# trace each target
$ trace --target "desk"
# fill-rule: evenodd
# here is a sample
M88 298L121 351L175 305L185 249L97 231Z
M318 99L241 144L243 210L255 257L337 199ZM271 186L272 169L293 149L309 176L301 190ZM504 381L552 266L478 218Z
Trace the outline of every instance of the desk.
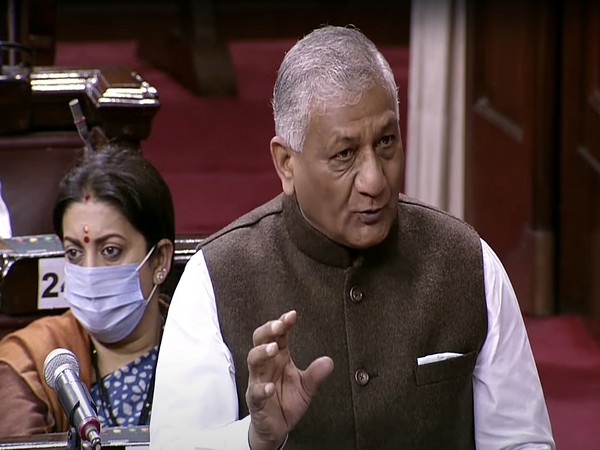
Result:
M102 448L110 448L114 450L126 450L130 449L141 450L149 448L149 426L133 426L131 427L119 427L103 429L100 434L102 444ZM61 449L70 450L69 441L69 434L65 432L63 433L52 433L35 435L26 437L4 438L0 439L0 450L32 450Z
M13 129L2 129L0 137L0 179L2 183L3 197L10 213L13 235L29 235L53 232L51 221L51 212L61 179L82 153L83 143L77 134L68 103L73 99L78 99L89 128L99 129L109 139L138 149L141 141L149 135L152 119L160 107L157 91L137 73L126 67L120 66L93 68L68 68L37 66L26 76L25 81L29 80L28 90L22 91L23 81L20 77L17 83L9 77L0 77L0 122L8 127L10 117L19 116L20 120L14 122Z
M62 308L42 310L37 310L38 302L38 275L39 259L45 257L41 254L23 255L12 256L13 260L9 261L5 258L11 253L4 253L4 258L0 258L4 265L11 264L11 266L7 271L5 266L0 265L0 312L0 338L11 332L24 327L34 320L49 315L60 314L66 310ZM187 263L204 237L191 235L180 235L175 239L174 262L167 278L161 287L161 293L171 297ZM63 257L61 252L54 251L45 253L50 257ZM0 257L7 246L4 242L0 240Z

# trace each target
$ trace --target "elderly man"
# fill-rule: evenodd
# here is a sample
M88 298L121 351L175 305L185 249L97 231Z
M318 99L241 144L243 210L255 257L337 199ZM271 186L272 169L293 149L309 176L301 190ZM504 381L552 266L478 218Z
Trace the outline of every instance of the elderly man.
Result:
M398 120L397 88L390 67L373 43L355 28L325 26L302 38L286 55L278 73L273 99L276 135L271 142L272 158L284 192L207 239L189 262L174 295L159 358L155 403L151 425L152 449L234 448L269 449L445 449L554 448L544 397L519 308L509 280L497 256L469 225L443 212L400 194L404 159Z

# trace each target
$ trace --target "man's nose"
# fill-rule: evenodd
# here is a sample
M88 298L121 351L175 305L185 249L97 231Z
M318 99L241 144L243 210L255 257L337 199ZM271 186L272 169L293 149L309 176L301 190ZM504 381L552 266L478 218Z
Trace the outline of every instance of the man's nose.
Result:
M373 151L367 151L362 155L358 162L358 167L355 181L355 185L358 191L362 194L374 197L378 196L385 188L386 184L386 181L382 165L380 160Z

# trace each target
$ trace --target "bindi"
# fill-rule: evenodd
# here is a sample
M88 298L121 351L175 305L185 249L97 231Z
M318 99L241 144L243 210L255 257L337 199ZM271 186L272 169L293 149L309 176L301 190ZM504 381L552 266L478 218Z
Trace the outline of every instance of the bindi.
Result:
M91 195L90 194L86 194L84 197L84 201L87 202L91 199Z
M83 239L85 243L89 243L90 241L90 239L88 235L89 233L89 229L90 229L88 224L85 224L83 227L83 231L85 235Z

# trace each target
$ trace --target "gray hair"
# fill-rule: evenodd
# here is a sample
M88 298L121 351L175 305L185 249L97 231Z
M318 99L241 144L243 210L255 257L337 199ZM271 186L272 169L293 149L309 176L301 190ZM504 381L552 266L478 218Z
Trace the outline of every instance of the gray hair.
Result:
M273 93L272 103L276 134L283 139L286 145L297 151L302 151L311 112L330 106L341 107L357 103L363 92L378 84L388 91L395 104L396 117L399 117L398 98L398 91L393 73L387 61L371 40L356 28L347 27L326 26L315 30L297 42L286 54L278 71Z

